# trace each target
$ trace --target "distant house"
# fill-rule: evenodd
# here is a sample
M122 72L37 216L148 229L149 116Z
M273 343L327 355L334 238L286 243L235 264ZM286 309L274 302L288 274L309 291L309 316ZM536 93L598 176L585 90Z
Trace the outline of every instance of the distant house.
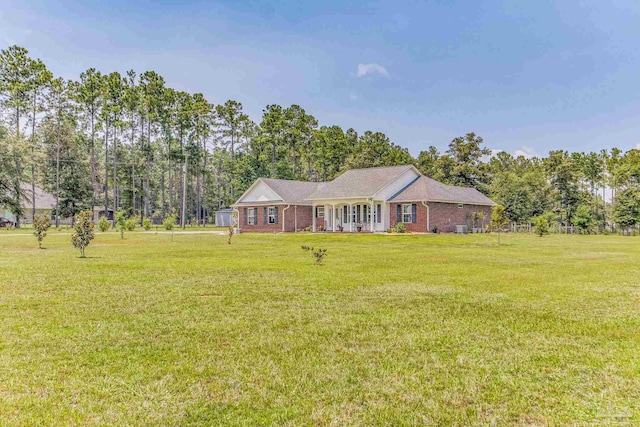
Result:
M36 186L35 189L35 214L44 214L49 215L53 222L55 218L55 209L56 201L55 196ZM25 196L21 204L24 216L20 220L25 224L31 224L33 221L33 199L32 187L30 183L21 183L21 190ZM0 217L8 219L16 223L15 215L9 210L0 205ZM94 220L98 220L99 216L104 215L104 207L94 207ZM71 218L61 218L60 224L71 224ZM108 210L109 216L113 216L112 210Z
M350 170L329 182L308 182L263 178L257 179L232 207L238 211L238 228L242 231L290 232L308 229L314 231L381 232L393 227L399 222L404 223L406 230L414 232L458 232L463 227L478 227L489 222L491 209L496 203L475 189L446 185L422 175L413 165Z

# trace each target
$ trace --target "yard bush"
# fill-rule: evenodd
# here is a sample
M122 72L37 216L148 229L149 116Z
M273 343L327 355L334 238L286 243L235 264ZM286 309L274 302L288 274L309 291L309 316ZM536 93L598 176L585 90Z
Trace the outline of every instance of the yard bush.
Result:
M169 215L164 219L163 224L164 228L168 231L172 231L173 230L176 223L176 215Z
M98 227L101 232L105 232L109 230L111 227L111 223L105 216L101 216L98 222Z
M126 231L134 231L136 227L136 222L137 222L135 218L130 218L125 221L125 227Z
M143 226L144 230L148 231L151 229L152 223L151 219L149 218L144 218L143 222Z
M403 222L398 222L395 227L394 231L397 233L404 233L406 232L406 228Z
M533 219L534 225L534 231L537 235L541 237L544 235L549 234L549 223L547 219L544 215L539 215L541 216L538 216Z

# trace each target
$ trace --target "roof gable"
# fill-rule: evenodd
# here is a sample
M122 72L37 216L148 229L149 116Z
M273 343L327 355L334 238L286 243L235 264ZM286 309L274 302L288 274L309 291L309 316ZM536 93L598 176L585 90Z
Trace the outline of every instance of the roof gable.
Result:
M332 199L372 197L393 183L405 174L410 175L414 174L412 179L420 174L413 165L405 165L401 166L395 166L348 170L333 180L318 187L318 190L310 196L310 200L325 199ZM407 184L407 182L403 182L399 188ZM394 191L390 190L392 195Z
M297 204L304 205L310 203L307 199L317 188L320 183L266 178L258 178L238 200L235 205L264 204L272 203L279 204Z
M240 199L244 202L259 202L278 201L282 201L282 197L277 194L269 185L265 183L263 179L257 179L254 183L243 195Z

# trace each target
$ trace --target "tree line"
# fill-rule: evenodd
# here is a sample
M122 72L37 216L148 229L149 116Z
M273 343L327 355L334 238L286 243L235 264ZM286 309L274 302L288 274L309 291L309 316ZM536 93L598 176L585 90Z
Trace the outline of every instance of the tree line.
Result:
M502 205L509 220L523 224L542 214L554 214L563 225L581 224L591 232L617 226L625 229L640 224L640 150L603 150L597 153L570 153L559 149L542 158L515 157L503 151L494 155L474 132L453 139L442 153L432 146L420 152L416 158L381 132L346 130L336 125L322 125L300 105L266 105L259 123L250 120L239 101L231 100L219 105L212 104L200 93L191 94L168 87L163 77L154 71L118 73L106 73L90 68L71 81L55 76L40 59L31 58L27 50L16 45L0 51L0 204L8 208L19 218L36 214L24 211L37 185L57 197L53 214L56 221L96 207L108 215L122 210L142 223L145 218L160 222L169 215L176 215L181 225L210 221L215 211L234 202L257 177L320 181L331 180L346 169L413 164L424 174L444 183L474 187Z

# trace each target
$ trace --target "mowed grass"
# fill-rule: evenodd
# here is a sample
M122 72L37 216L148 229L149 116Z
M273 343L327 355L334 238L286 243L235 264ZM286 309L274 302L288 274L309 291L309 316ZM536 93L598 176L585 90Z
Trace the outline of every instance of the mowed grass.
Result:
M33 236L0 235L0 425L283 425L287 426L456 425L638 425L640 420L640 239L614 236L553 236L503 235L500 248L495 235L437 236L242 234L228 247L225 236L208 234L174 235L130 233L123 240L113 233L99 234L87 250L88 259L79 259L68 234L51 234L40 251ZM328 248L325 265L317 268L303 244Z

